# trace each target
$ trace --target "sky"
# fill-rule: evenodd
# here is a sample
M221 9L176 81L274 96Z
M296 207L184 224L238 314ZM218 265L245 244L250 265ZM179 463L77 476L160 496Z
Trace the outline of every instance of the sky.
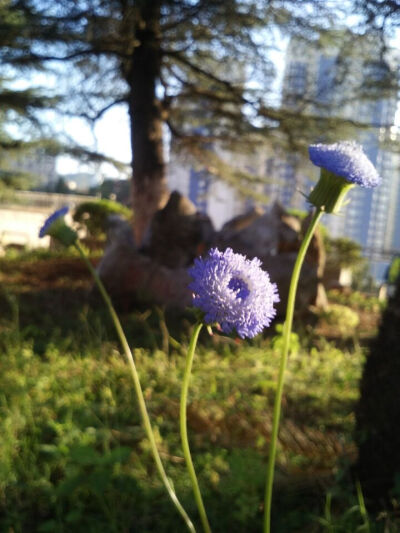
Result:
M66 117L49 110L42 113L42 120L49 123L58 134L66 134L79 144L129 165L131 161L130 132L128 115L126 105L117 105L112 108L98 121L93 129L84 119ZM68 156L58 156L56 164L56 172L61 175L79 172L99 172L105 177L117 177L122 175L114 166L106 164L96 166L83 164ZM17 90L38 89L40 93L41 88L56 89L60 81L54 72L46 73L37 73L24 77L18 76L17 72L10 76L12 80L10 87ZM20 133L18 126L9 125L8 129L14 135L18 137Z
M94 149L99 152L125 163L129 164L131 160L130 135L128 115L127 110L125 106L120 105L112 108L99 120L93 131L84 120L76 119L64 119L63 128L67 133L79 143ZM56 171L61 175L79 172L93 172L93 166L82 164L71 158L66 156L61 156L57 158ZM105 177L115 177L119 176L119 172L111 165L104 164L97 170Z

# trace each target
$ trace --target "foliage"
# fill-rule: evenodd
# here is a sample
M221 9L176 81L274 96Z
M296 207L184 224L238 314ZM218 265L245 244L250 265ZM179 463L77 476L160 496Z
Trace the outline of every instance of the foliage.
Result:
M74 297L59 289L44 293L35 282L34 271L41 272L45 263L39 259L49 251L25 253L23 262L11 256L0 260L0 275L15 273L30 262L31 291L17 284L18 293L5 292L4 277L0 297L0 436L0 530L29 531L139 531L176 532L177 517L156 475L137 411L129 375L107 317L98 303L89 309L81 292ZM193 455L214 532L254 533L260 530L267 447L283 329L278 325L273 339L258 337L250 342L218 335L210 337L204 332L194 363L188 417ZM358 398L358 384L365 354L359 347L342 350L324 339L292 333L282 431L278 454L275 531L281 533L292 531L322 532L332 530L357 531L366 521L350 481L335 482L339 456L344 462L355 453L352 438L354 423L353 407ZM178 434L179 390L193 317L187 314L180 320L150 309L122 315L122 321L137 362L167 472L190 515L196 517L189 481L183 464ZM371 532L396 531L395 517L390 515L377 521L374 514L369 519ZM334 495L327 507L321 485ZM62 259L60 252L51 252L50 265ZM70 250L64 260L73 259ZM66 285L72 286L71 274Z
M323 526L323 530L329 532L338 531L359 533L366 532L372 533L379 531L384 527L386 532L392 530L385 528L390 525L388 521L387 526L383 526L382 521L379 525L372 519L368 516L360 484L357 481L355 490L349 490L349 488L339 490L335 489L327 492L323 516L316 517L317 522ZM338 508L342 510L339 513Z
M34 61L27 58L27 54L35 55L33 42L36 34L35 28L30 27L29 8L25 12L20 3L13 0L5 0L0 3L0 52L2 68L0 76L0 194L5 195L9 189L25 189L40 185L40 176L32 171L32 160L48 155L69 154L87 161L107 161L122 169L123 165L92 150L80 146L69 138L61 135L51 123L49 109L52 114L62 103L63 95L57 92L49 81L55 74L51 65L42 65L32 69ZM15 63L15 50L25 56L25 60ZM43 77L44 72L47 76Z
M11 247L5 249L5 253L0 259L0 270L7 271L11 269L17 270L22 268L27 264L37 265L40 269L41 262L48 260L71 258L79 258L79 253L72 247L66 248L38 248L34 249L30 248L26 249L16 249ZM90 255L94 255L92 251Z
M5 79L0 76L0 194L5 195L9 189L19 189L28 188L34 180L38 178L26 165L19 165L19 159L26 157L32 157L32 154L43 152L43 146L49 141L39 120L39 112L54 104L54 100L43 95L37 90L20 90L12 89L14 79Z
M358 291L342 291L335 289L328 292L328 298L330 302L339 304L349 307L355 311L364 310L376 313L380 313L386 306L386 302L379 300L376 296Z
M73 214L73 220L78 223L86 227L91 236L99 237L101 235L106 231L107 218L111 215L118 215L121 217L129 220L132 216L132 211L125 206L115 201L107 199L98 199L100 200L84 202L77 206Z
M315 140L323 130L325 138L354 131L355 123L326 112L332 103L322 102L318 95L308 95L294 106L289 103L289 94L280 108L277 104L275 67L271 57L282 37L294 36L298 39L322 46L328 42L338 47L340 74L336 83L345 83L352 73L345 71L346 55L363 48L359 43L363 37L344 30L327 31L327 27L353 10L351 3L340 5L307 0L300 6L296 0L276 0L269 2L235 0L225 1L156 0L152 2L113 0L107 3L97 0L89 3L66 0L55 5L53 1L9 0L2 7L7 13L1 30L6 44L0 51L1 57L15 68L33 72L51 68L64 83L57 83L59 112L84 118L93 123L115 105L126 104L131 122L134 184L140 194L147 188L151 190L156 203L160 203L165 189L165 161L163 153L163 127L168 128L177 151L182 150L200 160L209 173L227 180L241 189L254 192L251 172L229 169L219 156L220 149L234 149L238 152L250 152L268 137L276 146L289 143L293 147L304 151L309 139ZM138 195L138 209L147 197ZM156 209L148 205L142 209ZM220 148L214 151L213 143Z
M364 16L361 24L365 27L373 27L375 31L379 31L383 37L392 35L393 29L400 26L400 7L398 2L383 2L380 0L356 0L357 8L360 9Z
M375 279L370 272L370 268L369 264L366 260L363 265L362 263L353 273L352 280L352 289L359 292L372 293L377 292L377 283Z
M46 66L48 62L66 62L78 68L74 72L68 69L70 100L61 102L61 106L69 105L68 110L92 120L97 119L114 104L129 101L132 84L130 77L136 60L135 55L141 53L139 45L151 46L157 51L160 65L148 64L151 69L161 67L161 80L165 96L160 98L160 106L172 130L184 134L189 123L197 127L206 127L208 134L234 139L231 129L238 130L240 120L242 133L254 130L241 108L246 104L257 112L262 106L264 117L268 117L272 95L273 66L267 53L274 47L274 28L280 27L289 33L315 36L315 27L328 19L333 20L336 13L311 1L306 2L313 11L313 21L292 2L277 1L271 6L254 2L201 2L157 0L152 7L143 2L135 2L135 6L116 0L106 5L100 1L92 2L90 7L68 0L57 6L50 2L42 2L40 6L28 0L6 3L14 12L14 17L5 19L3 30L8 46L2 53L16 67L33 68ZM153 39L150 43L136 43L142 22L148 22L148 34L141 35L142 39ZM243 82L253 76L256 81L251 89ZM11 42L11 34L20 34L21 42ZM84 110L79 102L83 96L89 104ZM46 50L37 50L39 43L48 45ZM87 83L76 86L77 78ZM256 32L266 33L261 40ZM149 63L155 60L149 53ZM216 43L219 57L215 57ZM138 86L142 81L134 79ZM99 92L99 80L103 88ZM190 130L191 142L194 132Z
M154 472L132 393L130 378L118 349L92 312L78 316L80 325L68 336L58 334L55 322L40 352L36 351L35 315L31 316L30 327L18 326L18 306L3 314L0 333L2 363L0 409L1 448L0 459L0 529L58 531L72 527L79 531L118 531L134 528L143 531L176 531L176 518ZM279 350L268 348L268 341L232 344L222 337L209 340L205 337L196 358L191 392L189 423L193 437L194 456L215 531L256 532L260 526L259 503L262 499L265 465L265 428L270 421ZM351 406L356 399L362 354L344 353L327 344L324 349L294 354L289 368L284 430L287 436L281 444L278 463L289 472L302 472L305 477L316 467L331 470L335 468L335 454L327 453L327 442L341 442L343 434L349 435L352 427ZM160 446L176 488L192 515L190 486L181 460L176 421L183 356L188 336L184 334L169 357L155 346L152 351L135 348L135 355L154 422L158 429ZM287 531L288 525L312 524L311 512L318 507L318 497L313 508L305 509L301 490L296 497L294 515L286 510L276 531ZM299 447L300 434L306 436L303 446Z
M28 187L36 177L32 172L28 165L19 165L19 158L31 157L36 153L43 153L45 147L49 143L53 143L49 128L45 126L42 112L55 106L58 100L56 96L48 91L43 87L38 87L36 83L29 87L29 82L21 82L21 72L15 70L10 59L5 52L15 46L19 36L24 32L23 28L26 21L23 14L15 9L11 0L5 0L0 3L0 21L1 26L0 37L0 48L2 59L2 68L0 76L0 194L4 194L4 189L15 188L19 189ZM23 74L28 77L26 70Z
M342 337L350 337L354 335L356 329L360 322L358 314L349 307L339 304L331 304L320 313L320 318L330 326L334 326Z
M276 335L273 336L271 340L271 346L273 350L278 351L282 350L284 345L283 336L283 324L276 324L275 329ZM292 354L297 354L301 347L300 339L297 333L292 331L290 336L289 347L289 352Z
M365 261L365 259L362 255L362 249L361 245L349 238L345 237L332 238L326 235L324 242L327 255L327 264L333 267L351 267L352 269L356 269L362 265Z
M389 268L387 279L388 283L392 284L396 283L399 277L400 273L400 257L395 257L392 261Z
M358 243L351 239L346 237L333 238L329 236L328 232L323 232L326 255L326 270L331 269L335 271L342 268L346 268L351 269L351 286L353 290L360 292L370 292L376 289L376 282L370 272L370 268L369 261L362 254L362 247Z

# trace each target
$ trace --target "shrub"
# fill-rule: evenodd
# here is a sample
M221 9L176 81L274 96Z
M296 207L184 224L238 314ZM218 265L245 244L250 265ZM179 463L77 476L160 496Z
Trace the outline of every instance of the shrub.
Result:
M128 220L132 217L132 211L121 203L106 199L101 199L94 201L82 202L75 210L73 217L74 221L84 226L92 237L100 238L105 233L107 218L111 215L118 215Z
M332 304L321 313L321 319L325 321L327 325L331 326L336 328L342 337L349 337L353 336L360 320L358 314L349 307L338 304Z

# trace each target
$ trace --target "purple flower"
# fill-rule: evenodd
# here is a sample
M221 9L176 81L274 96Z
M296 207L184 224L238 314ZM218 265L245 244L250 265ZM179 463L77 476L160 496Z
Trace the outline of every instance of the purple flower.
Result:
M189 286L194 292L193 305L201 309L205 314L204 321L209 324L219 323L224 333L229 333L235 328L240 338L253 337L262 331L264 327L268 326L275 315L274 303L279 302L276 284L271 283L268 273L261 269L261 262L257 257L250 261L243 255L235 253L229 248L222 252L215 248L209 251L206 258L198 258L189 270L193 280Z
M74 245L78 238L76 231L74 230L65 223L64 217L67 213L69 209L68 207L63 207L56 211L47 218L39 232L39 238L49 236L66 246Z
M65 206L57 210L48 217L42 226L39 232L39 237L42 238L49 234L49 230L50 230L52 225L62 217L64 217L67 213L69 209L67 206Z
M341 141L330 145L323 144L309 145L309 155L312 163L329 171L334 174L342 177L350 183L359 185L366 188L374 188L380 184L381 178L373 165L364 152L362 147L354 141Z

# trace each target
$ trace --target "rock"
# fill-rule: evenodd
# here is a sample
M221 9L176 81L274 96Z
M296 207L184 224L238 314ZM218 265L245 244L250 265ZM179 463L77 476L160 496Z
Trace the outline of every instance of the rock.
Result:
M274 207L269 214L259 209L254 209L243 215L236 217L224 225L215 238L214 245L223 250L230 246L235 252L244 254L248 257L252 257L268 255L275 255L278 250L278 229L279 221L276 215Z
M272 281L277 284L280 298L280 302L277 306L278 316L284 316L289 290L290 281L297 253L289 253L276 256L271 256L261 257L263 267L269 274ZM302 312L307 310L310 305L316 305L316 301L318 293L318 282L315 273L315 269L306 263L304 263L299 282L296 299L296 310Z
M172 268L186 267L192 264L195 257L199 255L209 248L215 233L211 220L208 216L198 212L193 203L175 190L171 194L167 205L156 213L151 223L148 237L141 251L158 264Z
M208 217L197 212L192 203L175 191L166 206L155 215L146 245L138 250L129 224L114 217L110 221L106 250L98 268L99 274L113 297L128 306L137 300L181 308L191 304L191 295L188 285L190 278L187 272L195 257L215 246L222 250L228 247L251 258L259 257L273 282L277 283L281 301L277 311L281 316L285 310L291 275L307 219L301 224L300 219L289 214L277 203L266 212L257 209L236 218L224 225L220 232L216 233ZM320 305L324 303L324 292L320 280L324 265L324 252L321 238L318 231L312 242L302 269L296 305L297 310L305 310L311 305Z
M155 304L181 308L188 306L191 301L191 294L187 287L190 279L186 268L170 269L156 263L149 257L139 252L136 248L131 227L127 222L113 220L109 230L105 252L97 268L100 277L113 300L120 308L129 309L138 304Z
M123 245L130 249L136 249L136 246L133 231L130 223L124 219L123 219L118 215L114 214L108 216L106 225L107 237L106 245L111 247L114 243L118 243L119 245Z
M244 254L249 258L258 257L270 275L272 281L277 283L281 300L277 311L282 314L286 306L291 276L299 248L301 244L301 235L309 221L307 218L302 225L300 219L287 213L281 205L275 202L267 212L253 210L246 214L238 217L225 224L215 238L215 245L222 250L230 247L236 252ZM301 311L311 305L324 305L326 301L320 279L323 272L325 257L322 240L318 230L313 238L302 269L296 303L296 308Z

